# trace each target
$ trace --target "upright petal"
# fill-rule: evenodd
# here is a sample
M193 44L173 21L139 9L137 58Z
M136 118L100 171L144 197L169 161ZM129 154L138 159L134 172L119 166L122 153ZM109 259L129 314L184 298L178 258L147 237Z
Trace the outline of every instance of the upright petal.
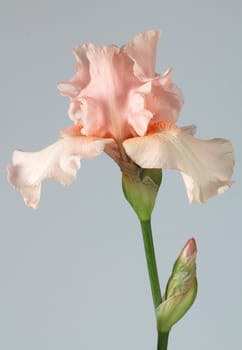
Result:
M141 80L148 80L146 79L154 78L155 74L155 69L157 46L160 34L158 30L151 30L149 31L143 32L139 34L132 39L130 43L122 47L122 50L130 56L135 62L134 71L136 76Z
M26 205L36 208L39 202L41 189L41 184L44 179L53 179L64 185L69 185L75 180L76 174L80 167L80 158L94 158L100 154L103 150L105 145L105 141L85 137L75 136L73 137L66 137L61 139L55 143L38 152L25 152L17 150L13 152L13 164L8 166L8 180L16 189L20 191L25 201Z
M58 84L57 87L61 95L65 96L69 96L71 99L77 96L78 96L79 92L88 84L90 80L89 67L89 62L86 53L89 47L93 48L93 44L83 44L85 45L80 45L75 47L73 50L74 55L77 61L76 68L76 72L74 76L67 82L63 82Z
M211 197L223 192L230 187L232 183L230 179L232 175L234 163L234 155L232 145L228 140L222 139L213 139L208 141L197 139L177 128L166 130L142 137L130 139L126 140L123 145L127 153L133 161L143 168L158 168L175 169L181 171L183 176L188 196L190 202L196 203L200 203L204 202Z
M183 96L181 90L173 83L172 76L172 70L170 67L167 71L157 78L152 81L152 87L151 92L146 100L146 108L152 112L154 116L151 122L164 121L175 123L178 119L180 111L183 104Z
M147 81L142 81L134 74L134 60L123 50L114 45L100 47L96 47L91 44L87 44L76 47L74 51L78 63L76 75L68 82L59 84L58 87L62 95L69 96L71 101L69 111L69 116L75 123L83 126L82 131L82 135L106 138L111 137L115 139L119 142L128 137L142 135L145 133L149 122L153 115L145 106L145 100L151 90L151 82Z

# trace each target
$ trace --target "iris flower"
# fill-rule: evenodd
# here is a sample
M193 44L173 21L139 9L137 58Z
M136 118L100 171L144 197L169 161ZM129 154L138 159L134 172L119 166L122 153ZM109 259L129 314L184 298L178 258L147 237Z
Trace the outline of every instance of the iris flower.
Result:
M209 140L202 140L193 137L195 133L195 126L180 127L176 125L183 102L183 98L180 90L172 81L172 70L170 69L160 75L155 72L156 53L159 36L159 31L151 30L142 33L136 36L126 45L119 47L113 45L96 47L92 44L85 44L75 47L73 51L77 62L75 75L68 81L59 84L58 88L61 94L70 98L69 116L73 123L70 127L62 131L58 141L38 152L32 152L14 151L12 164L8 166L8 180L16 189L20 191L27 205L35 208L39 204L42 181L49 178L57 181L64 185L68 185L73 182L80 167L80 159L85 158L92 159L105 152L117 163L123 173L128 173L132 169L144 168L173 169L180 171L184 181L190 203L199 203L204 202L214 195L222 193L231 186L231 179L234 162L232 145L228 140L217 138Z

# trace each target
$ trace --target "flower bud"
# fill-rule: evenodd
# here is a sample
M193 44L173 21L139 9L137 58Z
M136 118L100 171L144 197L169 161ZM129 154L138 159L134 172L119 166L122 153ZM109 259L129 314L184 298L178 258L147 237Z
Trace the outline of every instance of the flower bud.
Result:
M168 332L175 323L181 319L191 306L196 298L197 290L196 267L196 255L197 251L195 239L191 238L187 243L181 252L173 267L172 274L167 284L164 300L158 307L156 311L157 313L157 324L159 332Z
M155 203L156 197L161 183L162 177L162 173L161 169L144 169L132 164L132 172L123 172L122 177L122 186L125 197L132 207L138 216L141 221L150 220L151 214L153 210Z

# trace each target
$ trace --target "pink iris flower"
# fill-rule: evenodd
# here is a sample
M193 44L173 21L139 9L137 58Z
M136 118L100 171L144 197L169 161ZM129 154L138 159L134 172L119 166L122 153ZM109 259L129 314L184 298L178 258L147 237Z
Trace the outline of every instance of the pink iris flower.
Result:
M67 82L59 83L58 88L61 94L70 98L69 118L74 122L72 126L62 131L60 139L53 144L38 152L25 152L17 150L13 153L13 159L12 164L8 166L8 180L23 196L26 205L36 208L40 199L41 185L42 181L49 178L54 179L64 185L68 185L74 181L82 158L92 159L105 152L117 162L122 172L126 172L130 165L135 164L135 168L159 168L179 170L184 180L188 196L190 202L197 203L205 202L210 197L222 193L231 186L231 179L234 162L233 149L231 143L227 140L219 138L213 139L207 141L194 138L195 126L180 127L176 125L183 100L181 92L172 81L172 73L171 68L161 75L155 72L156 53L159 36L159 31L153 30L136 35L130 43L119 48L114 45L96 47L92 44L80 45L74 48L74 53L77 63L75 75Z

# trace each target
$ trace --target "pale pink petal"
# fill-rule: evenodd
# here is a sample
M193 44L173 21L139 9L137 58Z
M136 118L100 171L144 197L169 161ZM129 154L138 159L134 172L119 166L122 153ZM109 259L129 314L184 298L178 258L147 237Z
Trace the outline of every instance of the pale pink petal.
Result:
M135 61L134 70L136 76L141 80L146 80L152 78L154 78L155 74L155 70L156 56L157 46L160 34L158 30L151 30L139 34L133 38L131 42L121 48L127 54Z
M83 118L85 118L87 114L87 102L85 99L79 98L75 98L77 99L72 99L72 100L69 107L68 113L71 120L75 122L75 124L79 124L83 123Z
M159 31L152 30L139 34L127 45L120 48L114 45L100 47L96 47L92 44L79 45L73 50L77 61L77 70L75 76L67 82L59 84L60 93L70 97L69 116L74 123L82 126L81 133L83 135L104 138L113 138L117 143L121 143L124 139L137 136L143 136L147 131L149 125L161 121L173 123L177 121L179 112L183 101L181 93L172 81L171 68L159 77L155 72L155 60Z
M164 74L157 78L152 81L152 88L150 93L146 100L146 108L152 112L154 116L152 121L155 122L160 121L160 120L169 122L174 123L178 120L180 110L183 104L183 97L180 89L173 83L172 78L172 69L168 69Z
M60 136L64 138L66 137L70 137L79 136L81 135L81 128L83 128L79 125L73 125L71 126L66 128L60 131Z
M130 92L130 93L127 100L129 106L128 121L129 126L132 126L133 130L135 131L135 135L139 135L142 136L146 133L148 125L150 121L153 117L153 115L149 110L145 109L145 100L144 96L146 96L150 93L151 87L151 83L149 82L145 84L144 84L138 88L135 92Z
M134 74L134 61L125 53L117 47L113 45L100 47L96 47L91 44L76 47L75 52L78 63L76 76L66 83L59 84L59 88L62 94L68 95L71 100L69 111L69 116L75 123L83 126L82 131L82 135L101 137L111 137L119 141L131 136L142 135L146 132L147 126L153 114L145 108L145 99L151 90L151 82L141 82ZM84 80L80 80L80 84L78 86L78 77L84 75L78 71L79 67L87 69L88 73Z
M168 130L143 137L128 139L123 144L127 153L133 161L143 168L158 168L175 169L181 171L184 179L190 203L199 203L204 202L211 197L221 193L230 187L232 183L230 179L232 175L234 163L234 157L232 145L228 140L222 139L213 139L208 141L197 139L177 128Z
M41 189L41 184L44 179L53 179L64 185L69 185L75 180L77 172L80 167L80 158L94 158L100 154L103 150L106 142L101 140L78 136L80 137L66 137L61 139L55 143L38 152L25 152L16 150L13 154L13 164L8 166L8 180L16 189L20 191L25 201L26 205L36 208L39 202Z
M57 86L57 87L59 91L62 95L72 97L72 98L76 97L79 93L79 88L73 84L69 83L59 83Z
M149 123L160 121L176 122L183 101L181 92L172 81L171 68L159 77L155 72L155 65L157 45L159 37L159 31L154 30L139 34L128 44L120 48L114 45L100 47L96 47L92 44L79 45L73 50L77 61L77 71L73 78L67 82L58 85L61 94L69 96L70 100L69 117L77 124L82 125L82 135L106 138L114 138L118 143L129 137L142 136L146 133Z
M128 101L129 97L139 85L133 74L133 63L127 55L120 53L120 49L115 46L107 46L99 48L94 48L87 50L87 56L90 63L90 68L89 68L91 79L90 83L86 88L82 90L81 95L87 104L86 113L80 123L84 126L83 131L86 135L97 135L101 137L109 137L111 134L116 140L121 140L125 138L130 128L128 126L129 110L129 105Z
M76 68L76 72L74 76L67 82L62 82L57 85L57 87L61 95L65 96L69 96L71 99L77 96L82 89L88 84L90 80L89 67L89 62L86 53L89 47L93 47L93 45L91 44L83 44L85 45L80 45L75 47L73 51L74 54L77 61Z

